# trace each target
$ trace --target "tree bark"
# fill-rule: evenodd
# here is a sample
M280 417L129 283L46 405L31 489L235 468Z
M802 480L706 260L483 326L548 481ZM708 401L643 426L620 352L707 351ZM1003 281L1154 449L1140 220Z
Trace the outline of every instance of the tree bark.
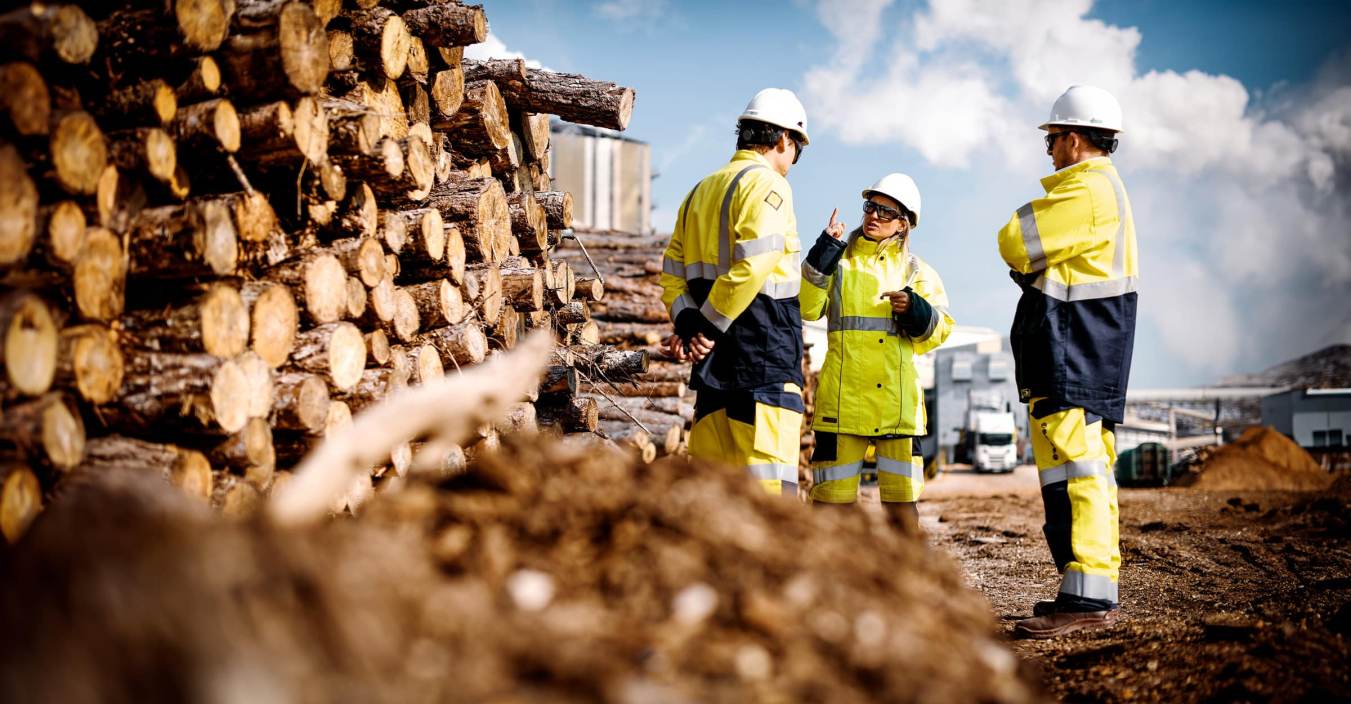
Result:
M418 344L429 344L442 354L444 366L456 369L476 364L483 361L487 354L487 340L482 330L472 322L431 329L418 336L414 341Z
M61 472L66 472L78 465L83 455L86 435L83 423L72 402L59 392L53 392L6 407L4 413L0 415L0 454L20 458L49 467Z
M294 98L318 93L328 72L328 58L327 36L318 17L306 2L284 2L260 3L253 7L242 8L236 16L233 31L217 55L232 94L247 102Z
M574 299L584 301L600 301L604 296L605 290L605 286L599 278L588 276L574 276Z
M176 99L180 106L184 106L212 99L219 95L221 84L221 76L219 67L214 58L207 56L198 57L192 61L193 68L174 88Z
M350 22L355 54L362 59L362 64L378 78L395 79L402 75L406 67L411 40L409 29L402 17L387 8L374 7L366 10L356 10L346 14Z
M590 399L568 396L558 399L542 397L536 405L539 422L544 425L558 426L565 432L593 432L599 427L599 416L596 402Z
M463 64L467 81L491 80L496 82L503 96L512 107L528 112L554 114L566 121L622 131L626 128L632 113L635 94L632 89L607 82L591 80L583 76L527 68L522 58L479 62L465 60Z
M167 132L157 127L145 127L106 133L108 161L124 171L143 173L160 182L168 183L173 181L178 164L176 145Z
M435 47L466 46L483 42L487 39L488 24L482 6L466 6L453 3L438 4L434 3L403 12L403 18L411 32L422 38L426 43Z
M263 418L252 418L241 431L233 434L209 450L207 457L211 464L216 467L233 469L257 490L264 490L271 483L276 467L276 457L273 444L272 427Z
M192 202L142 210L128 233L130 272L136 276L159 278L185 278L226 275L234 272L238 257L237 235L233 223L229 203L219 199L197 199Z
M446 222L457 226L465 245L466 256L469 261L498 262L506 255L506 242L511 236L511 220L506 195L501 186L495 179L485 178L452 183L434 189L424 204L439 211Z
M166 126L174 119L178 106L175 91L163 80L158 77L130 84L112 91L102 98L94 113L102 126L115 128L160 127Z
M452 284L448 279L442 279L406 286L402 289L410 294L417 307L419 318L424 327L433 328L448 325L456 325L463 322L468 312L460 289Z
M123 327L139 347L160 352L196 353L203 352L220 357L233 357L243 353L248 346L250 323L248 308L237 289L227 284L217 283L209 286L205 294L190 303L174 307L135 311L122 318Z
M103 473L128 470L156 473L188 495L205 500L211 495L213 483L210 462L202 453L168 444L156 443L118 435L90 439L86 446L86 455L80 470L92 473Z
M465 84L462 101L457 112L442 119L437 119L432 123L433 128L446 131L456 148L456 152L470 157L485 157L497 165L513 165L503 161L503 154L508 151L511 143L509 114L497 86L490 80Z
M315 433L322 431L327 421L330 402L328 386L320 376L301 372L289 372L278 375L275 381L273 412L271 416L273 425L277 428Z
M212 433L220 432L231 433L241 430L249 417L252 391L248 374L237 361L204 354L177 354L128 349L125 353L125 372L122 394L100 412L100 417L111 427L141 433L161 423Z
M170 125L170 132L180 145L190 151L209 154L220 148L228 153L236 152L241 146L241 125L239 116L232 102L222 97L184 106L179 109Z
M508 201L513 233L520 242L522 253L529 255L537 255L547 250L548 229L547 216L544 208L530 192L518 192L508 196Z

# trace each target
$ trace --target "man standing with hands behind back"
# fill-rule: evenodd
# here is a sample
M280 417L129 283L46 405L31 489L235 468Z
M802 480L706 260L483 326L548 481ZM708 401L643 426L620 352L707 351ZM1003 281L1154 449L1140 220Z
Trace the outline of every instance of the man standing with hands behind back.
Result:
M802 404L802 325L798 297L800 285L800 249L791 189L785 177L808 142L805 109L790 90L771 88L757 92L737 121L737 149L730 162L701 181L682 202L671 240L665 252L661 282L675 333L664 342L673 358L694 361L690 387L697 391L695 418L689 441L689 455L745 467L770 495L796 494Z
M1072 86L1055 102L1049 119L1041 125L1056 172L1040 180L1047 193L1020 207L998 235L999 250L1022 292L1011 333L1020 396L1029 406L1031 434L1046 516L1044 530L1055 565L1063 575L1056 600L1036 603L1032 616L1016 624L1015 635L1032 638L1051 638L1082 629L1112 625L1119 614L1118 582L1120 562L1113 426L1123 420L1136 317L1137 251L1133 219L1125 188L1109 156L1122 130L1122 111L1114 96L1098 87Z

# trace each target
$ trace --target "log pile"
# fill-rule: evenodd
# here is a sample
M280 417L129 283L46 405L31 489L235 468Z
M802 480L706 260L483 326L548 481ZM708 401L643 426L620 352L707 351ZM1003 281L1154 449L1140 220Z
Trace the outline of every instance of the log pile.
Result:
M693 421L694 393L687 388L691 366L668 357L661 348L661 341L673 332L660 287L662 261L669 234L640 235L613 231L591 231L577 230L559 246L556 256L583 271L594 265L603 277L603 298L591 305L592 318L598 326L599 341L621 349L643 351L653 359L646 373L624 383L591 383L583 390L596 395L601 407L601 430L621 444L633 446L646 457L682 451L687 446L688 427ZM803 372L807 383L803 390L807 410L802 426L800 462L804 478L809 477L809 460L814 440L810 429L816 381L810 366L810 348L803 358Z
M593 263L600 279L579 278L579 287L595 285L604 295L589 306L599 342L624 350L646 353L652 360L646 372L627 381L615 378L592 378L583 383L583 394L594 397L600 407L600 430L619 444L633 448L645 459L684 451L694 412L694 393L688 389L690 364L676 361L665 354L659 343L672 332L669 316L661 298L660 280L662 257L670 235L576 230L558 246L557 256L579 271L590 271Z
M571 196L551 189L548 115L622 130L630 118L634 91L610 83L526 68L522 61L465 61L463 48L487 38L484 10L452 0L200 0L173 3L127 0L121 3L20 5L0 18L0 190L0 405L0 524L10 540L18 536L65 475L118 463L154 470L185 490L224 507L247 507L323 437L340 432L360 410L401 388L451 374L511 347L527 330L550 329L559 343L552 380L498 427L484 427L468 448L438 448L451 466L497 445L499 433L548 427L589 434L602 426L598 406L578 379L624 380L648 370L645 352L601 345L589 308L604 292L554 249L571 222ZM365 487L408 469L407 446L376 463Z

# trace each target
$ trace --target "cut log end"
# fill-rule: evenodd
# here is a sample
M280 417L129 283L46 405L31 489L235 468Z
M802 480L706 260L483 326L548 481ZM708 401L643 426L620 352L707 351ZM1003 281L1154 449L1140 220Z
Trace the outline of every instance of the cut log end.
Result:
M280 367L287 360L294 345L298 327L299 313L293 296L289 288L279 285L268 285L253 302L249 325L252 338L251 349L272 368Z
M92 228L87 234L85 245L76 262L74 274L75 301L82 316L89 320L110 321L122 313L125 303L126 261L121 243L118 237L105 228Z
M21 538L42 510L42 493L40 484L36 475L28 466L12 464L0 468L0 532L8 543L13 544Z
M10 385L22 394L35 395L46 392L51 386L56 369L59 338L55 321L44 302L32 293L14 292L0 302L0 325L3 325L5 374Z

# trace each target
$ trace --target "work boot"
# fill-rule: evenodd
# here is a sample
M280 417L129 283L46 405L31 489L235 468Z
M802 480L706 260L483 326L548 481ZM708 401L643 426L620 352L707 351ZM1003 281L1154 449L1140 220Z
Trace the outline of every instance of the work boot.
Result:
M1043 600L1035 603L1032 612L1034 617L1048 616L1056 613L1058 603L1054 600Z
M1119 616L1120 608L1103 611L1081 612L1057 612L1018 621L1014 629L1014 636L1019 638L1036 639L1051 639L1085 629L1107 627L1113 625Z

